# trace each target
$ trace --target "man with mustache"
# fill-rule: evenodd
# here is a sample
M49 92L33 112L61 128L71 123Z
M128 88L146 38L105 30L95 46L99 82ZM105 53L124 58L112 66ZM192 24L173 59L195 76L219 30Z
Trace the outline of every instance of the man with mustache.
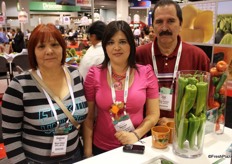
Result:
M171 0L159 0L155 5L152 16L153 27L154 27L155 38L154 42L141 46L137 47L136 52L136 59L138 64L149 64L153 66L154 71L157 76L159 80L160 104L160 118L158 124L162 125L174 118L175 83L176 72L180 70L196 70L209 71L209 67L210 61L208 57L203 50L197 47L181 41L179 34L181 29L182 21L182 12L180 6L175 2Z

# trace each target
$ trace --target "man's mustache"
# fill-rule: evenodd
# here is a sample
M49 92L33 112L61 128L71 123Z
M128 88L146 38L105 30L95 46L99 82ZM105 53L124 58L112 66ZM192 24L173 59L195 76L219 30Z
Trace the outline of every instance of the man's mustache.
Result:
M162 31L159 35L159 36L168 35L172 35L172 32L166 31Z

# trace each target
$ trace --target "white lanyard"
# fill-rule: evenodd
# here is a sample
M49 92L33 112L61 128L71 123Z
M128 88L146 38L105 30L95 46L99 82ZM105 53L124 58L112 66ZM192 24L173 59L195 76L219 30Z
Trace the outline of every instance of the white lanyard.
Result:
M125 84L124 91L124 105L126 109L126 104L128 95L129 81L130 68L129 66L126 72ZM116 95L114 86L112 78L112 68L110 62L108 64L108 69L110 78L111 88L112 98L114 104L116 101Z
M53 104L51 99L47 92L42 88L45 95L48 101L53 113L55 118L57 122L57 126L59 126L59 123L57 113L55 109L54 104ZM68 85L70 95L71 95L72 102L73 104L73 108L72 115L74 114L76 106L73 92L71 85L71 82L68 80L67 75L67 74L64 68L63 67L66 76L66 80ZM41 74L38 68L36 72L38 75L42 80L42 78ZM67 123L69 122L69 118L66 122Z
M176 77L176 72L177 74L180 59L182 50L182 43L180 40L180 43L177 54L176 62L175 64L173 77L171 89L172 89L174 82L174 81ZM151 48L152 55L152 59L153 63L154 71L157 77L159 77L158 74L158 69L157 67L155 54L154 49L154 43L153 41Z

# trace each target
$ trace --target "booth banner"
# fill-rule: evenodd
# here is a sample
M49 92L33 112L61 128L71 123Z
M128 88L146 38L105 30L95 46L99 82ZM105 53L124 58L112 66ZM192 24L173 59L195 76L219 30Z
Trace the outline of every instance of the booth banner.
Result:
M133 8L150 8L151 6L151 1L150 0L146 0L138 1L133 0L130 4L130 7Z
M56 4L61 5L68 5L75 6L76 4L75 0L56 0Z
M63 24L68 25L70 25L70 17L68 16L64 16L63 19Z
M100 20L100 14L98 13L94 13L94 21L96 21Z
M18 13L18 17L19 23L28 23L28 15L25 11L21 11Z
M2 14L4 16L6 16L6 5L4 1L3 0L1 4Z
M91 7L91 0L76 0L76 5L79 6L86 6Z
M152 26L152 11L151 9L148 13L148 26Z
M5 23L5 17L4 16L0 16L0 25L4 25Z
M81 10L80 7L80 6L64 5L58 5L54 2L30 2L29 5L29 9L30 11L34 11L51 12L77 12Z
M6 23L6 5L4 1L2 1L1 6L2 11L2 15L0 15L0 23L1 25L5 25Z
M140 23L140 16L137 14L135 14L133 18L134 23Z
M86 26L90 24L89 21L88 17L84 16L81 18L81 25L82 25Z

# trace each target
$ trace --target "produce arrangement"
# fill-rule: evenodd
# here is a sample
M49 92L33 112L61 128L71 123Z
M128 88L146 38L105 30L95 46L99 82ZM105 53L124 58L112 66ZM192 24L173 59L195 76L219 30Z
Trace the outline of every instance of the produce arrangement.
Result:
M226 15L226 14L224 15L218 15L217 20L217 24L215 38L215 43L218 44L232 44L232 24L231 20L232 16L230 15Z
M209 10L202 10L195 7L194 5L190 4L188 5L187 5L182 8L183 18L182 29L180 33L181 37L183 41L192 42L196 42L205 43L209 41L212 37L214 32L213 23L213 11Z
M175 127L177 146L180 149L188 148L197 150L201 148L203 140L205 127L206 117L207 103L209 84L209 75L203 74L197 72L194 74L186 74L180 75L177 80L176 104L175 117Z
M223 130L220 126L221 123L223 127L224 126L225 120L224 115L224 111L226 107L226 91L227 69L228 65L225 61L221 60L222 61L218 61L210 70L211 78L210 88L209 101L209 109L215 109L215 107L218 111L216 112L218 113L217 116L215 128L216 133L217 131L219 132Z
M84 49L81 51L77 51L73 48L67 48L66 51L66 58L70 58L67 63L70 64L79 64L81 60L81 59L84 55L86 53L86 49Z
M76 50L73 48L67 48L66 51L66 57L76 57Z

